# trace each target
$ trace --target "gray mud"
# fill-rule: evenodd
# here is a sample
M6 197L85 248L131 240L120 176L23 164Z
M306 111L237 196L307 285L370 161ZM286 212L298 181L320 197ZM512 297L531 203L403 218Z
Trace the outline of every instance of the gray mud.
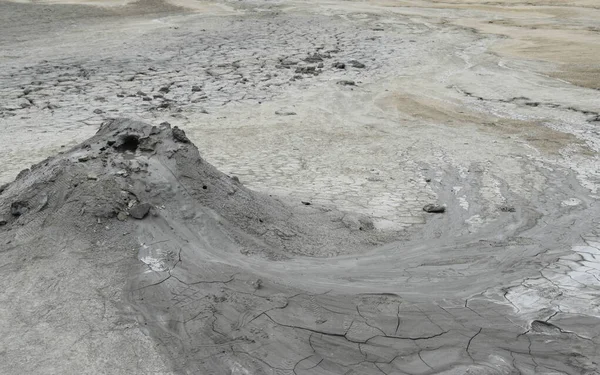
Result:
M114 1L0 2L0 184L0 228L0 374L233 374L237 375L406 374L600 374L600 208L598 204L600 152L597 65L599 8L592 0L481 3L468 1L285 1L192 2L187 0L123 2Z
M202 159L183 131L165 124L154 126L128 120L115 120L104 123L96 135L70 150L25 170L0 194L0 209L6 222L0 229L4 274L2 289L6 298L3 321L10 322L8 360L3 364L5 373L46 372L51 367L62 373L75 373L85 366L96 371L200 373L223 374L429 373L460 374L562 373L595 374L597 359L597 299L593 288L596 272L598 208L568 171L552 171L548 190L528 203L509 195L517 207L475 233L456 236L459 204L448 199L448 215L433 217L411 241L391 242L391 233L374 230L368 218L314 205L289 205L266 195L253 192ZM87 363L77 356L85 352L103 362ZM564 205L566 198L581 199L576 206ZM316 253L340 255L332 258L315 258ZM24 361L24 355L39 358L33 363ZM468 185L477 192L477 177ZM439 189L451 183L442 178Z

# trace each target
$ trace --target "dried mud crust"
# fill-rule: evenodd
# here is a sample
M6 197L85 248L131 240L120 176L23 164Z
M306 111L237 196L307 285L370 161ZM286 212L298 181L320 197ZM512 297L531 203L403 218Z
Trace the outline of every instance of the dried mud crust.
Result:
M49 364L65 373L79 373L90 355L102 361L88 365L96 371L118 368L124 373L168 372L228 374L237 371L252 373L314 374L359 372L365 374L406 372L499 374L558 371L569 374L594 374L598 357L595 291L598 284L597 259L600 249L596 206L568 172L549 173L548 193L534 196L531 207L499 209L503 216L461 236L429 236L427 231L453 232L460 221L460 201L443 195L448 201L447 219L433 220L412 241L394 242L360 254L376 241L389 240L384 232L374 231L367 218L303 204L293 207L267 196L250 191L203 160L183 130L165 123L155 126L123 119L105 122L96 135L69 151L48 159L24 171L0 193L0 212L4 215L0 233L6 274L1 283L14 308L2 311L4 321L16 323L4 332L11 340L5 372L43 373ZM43 362L22 363L20 347L43 358ZM328 259L313 256L355 253ZM442 184L453 185L450 174ZM22 288L28 291L24 302Z
M596 92L538 75L539 63L510 59L488 52L498 38L449 24L466 17L494 26L497 3L460 9L420 7L356 2L241 2L214 14L183 11L155 1L117 9L0 3L0 17L10 18L2 27L1 109L3 158L0 180L9 182L23 167L82 141L78 146L19 173L17 180L0 188L0 284L4 294L0 309L1 373L246 374L598 374L599 356L600 227L598 205L598 113ZM410 228L399 242L387 242L398 233L376 230L369 216L344 213L355 210ZM108 121L93 135L105 119L124 115L145 119L154 126L128 120ZM247 186L271 193L285 191L283 199L253 192ZM444 207L444 213L423 212L428 203ZM235 177L216 171L206 160ZM523 14L509 6L505 14Z

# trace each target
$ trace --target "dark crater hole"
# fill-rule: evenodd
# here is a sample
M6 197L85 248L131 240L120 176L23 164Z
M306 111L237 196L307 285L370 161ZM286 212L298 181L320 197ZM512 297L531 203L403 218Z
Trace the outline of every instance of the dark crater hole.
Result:
M135 135L126 135L121 138L121 142L120 143L117 147L117 151L122 152L131 151L129 152L134 152L138 149L139 143L139 137Z

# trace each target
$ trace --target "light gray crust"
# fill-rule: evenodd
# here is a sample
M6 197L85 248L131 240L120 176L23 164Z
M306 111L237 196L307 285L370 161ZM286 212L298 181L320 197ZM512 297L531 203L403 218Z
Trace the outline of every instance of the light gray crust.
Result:
M165 124L154 126L125 119L107 121L93 137L74 148L23 171L0 195L0 210L8 222L0 227L3 267L3 317L3 373L125 373L296 374L395 373L480 374L544 373L595 374L598 355L596 276L598 209L570 173L558 170L551 172L547 191L527 203L507 193L516 206L473 234L452 235L463 211L455 199L439 194L447 205L447 212L433 216L413 238L373 248L375 243L389 241L392 233L374 230L363 217L356 218L357 227L345 224L344 214L332 208L288 204L250 190L204 161L183 131ZM150 212L140 220L128 215L141 204L151 204ZM438 187L440 193L452 184L452 171L446 171ZM469 183L474 195L471 205L477 205L477 177ZM569 196L582 201L577 207L560 204ZM346 255L322 258L341 247ZM23 209L12 213L11 206Z

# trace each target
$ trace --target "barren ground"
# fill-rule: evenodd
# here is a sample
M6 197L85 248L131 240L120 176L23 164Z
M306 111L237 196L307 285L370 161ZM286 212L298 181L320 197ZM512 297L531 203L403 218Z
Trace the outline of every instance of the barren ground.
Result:
M595 0L301 1L17 1L0 1L0 184L12 182L22 169L60 152L57 161L23 173L0 194L0 257L2 297L0 312L0 372L10 374L154 373L173 374L597 374L600 361L600 190L600 7ZM105 169L94 158L102 152L81 144L112 118L129 118L157 126L165 121L184 130L204 160L251 190L221 206L189 192L199 182L187 156L174 164L160 152L189 152L187 146L161 138L171 148L156 152L160 162L136 149ZM130 176L120 184L152 184L155 213L141 221L106 216L78 224L57 205L70 203L52 196L78 186L58 172L84 179L85 199L112 199L105 181L121 178L120 162ZM48 197L34 216L10 214L11 203L26 196L31 202ZM227 177L209 170L220 194L239 190ZM85 179L85 166L74 168L60 158L76 161L88 153L84 162L100 179ZM447 206L444 214L425 213L422 208L431 202ZM143 178L130 171L136 161L147 175ZM258 228L243 220L261 216ZM136 134L148 135L138 122Z

